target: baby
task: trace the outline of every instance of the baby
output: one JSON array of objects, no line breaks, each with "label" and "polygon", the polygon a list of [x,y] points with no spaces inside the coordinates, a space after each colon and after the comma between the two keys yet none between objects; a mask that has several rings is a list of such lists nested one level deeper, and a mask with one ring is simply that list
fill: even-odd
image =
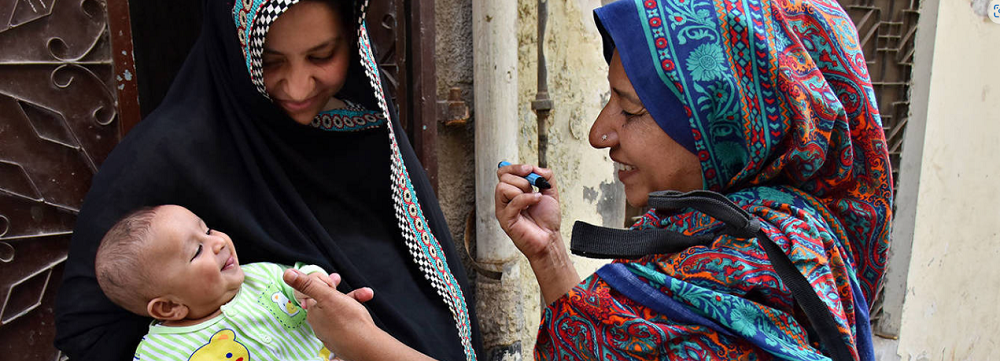
[{"label": "baby", "polygon": [[[156,207],[139,209],[126,216],[113,226],[101,241],[95,261],[96,273],[100,287],[113,302],[134,313],[156,319],[136,350],[134,360],[230,360],[234,361],[263,360],[330,360],[334,357],[315,336],[299,303],[303,298],[282,280],[283,271],[288,267],[270,263],[251,263],[241,267],[232,241],[225,233],[210,229],[199,217],[182,206],[163,205]],[[326,272],[318,266],[295,264],[297,269],[323,282],[334,284]]]}]

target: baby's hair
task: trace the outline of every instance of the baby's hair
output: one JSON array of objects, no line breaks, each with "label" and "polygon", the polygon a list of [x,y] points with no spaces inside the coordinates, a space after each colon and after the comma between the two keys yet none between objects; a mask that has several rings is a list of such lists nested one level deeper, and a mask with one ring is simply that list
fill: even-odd
[{"label": "baby's hair", "polygon": [[149,316],[146,306],[149,301],[155,295],[150,295],[150,276],[142,265],[145,261],[141,256],[142,249],[148,238],[154,217],[158,207],[143,207],[129,213],[111,227],[101,241],[95,260],[95,270],[99,286],[111,301],[131,312],[145,316]]}]

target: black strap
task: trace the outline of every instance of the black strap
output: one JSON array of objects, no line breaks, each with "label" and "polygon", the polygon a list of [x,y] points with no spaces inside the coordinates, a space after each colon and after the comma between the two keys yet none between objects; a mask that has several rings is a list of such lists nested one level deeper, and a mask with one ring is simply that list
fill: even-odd
[{"label": "black strap", "polygon": [[574,254],[590,258],[619,258],[634,259],[651,254],[662,254],[679,252],[691,246],[711,244],[713,237],[691,237],[671,230],[659,229],[629,230],[608,228],[591,225],[584,222],[576,221],[573,228],[571,242],[571,249]]},{"label": "black strap", "polygon": [[[659,209],[680,209],[691,208],[723,222],[726,226],[722,233],[741,238],[756,238],[763,249],[780,279],[791,292],[796,302],[802,309],[818,335],[821,343],[834,361],[853,360],[853,353],[848,342],[842,338],[835,320],[803,274],[797,269],[781,248],[764,233],[757,218],[752,216],[723,195],[715,192],[699,190],[686,193],[667,191],[649,193],[649,206]],[[574,227],[571,242],[571,249],[574,254],[595,258],[637,258],[650,254],[674,253],[694,245],[702,245],[710,243],[714,237],[694,237],[663,229],[631,231],[598,227],[577,221]]]}]

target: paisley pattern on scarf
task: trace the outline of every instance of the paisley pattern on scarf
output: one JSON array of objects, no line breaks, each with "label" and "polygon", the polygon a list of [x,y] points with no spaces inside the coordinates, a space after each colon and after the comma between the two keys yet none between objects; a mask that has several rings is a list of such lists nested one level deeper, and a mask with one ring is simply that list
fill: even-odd
[{"label": "paisley pattern on scarf", "polygon": [[[705,188],[722,193],[760,220],[764,232],[787,254],[834,317],[843,339],[856,348],[855,359],[873,359],[868,311],[885,271],[891,213],[891,177],[884,137],[871,84],[854,25],[835,0],[621,0],[594,11],[606,43],[616,46],[627,74],[644,105],[665,132],[700,158]],[[823,349],[809,334],[811,325],[773,269],[757,240],[721,235],[709,246],[695,246],[677,254],[650,255],[637,260],[618,260],[598,271],[548,307],[543,316],[535,352],[537,360],[726,359],[824,360]],[[650,210],[632,228],[667,228],[689,235],[718,235],[723,224],[699,212],[662,213]]]}]

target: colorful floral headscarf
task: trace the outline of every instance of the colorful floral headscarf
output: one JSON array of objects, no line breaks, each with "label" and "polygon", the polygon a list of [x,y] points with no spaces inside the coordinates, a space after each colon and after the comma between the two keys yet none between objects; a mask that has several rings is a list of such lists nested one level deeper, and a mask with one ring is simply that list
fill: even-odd
[{"label": "colorful floral headscarf", "polygon": [[823,206],[816,210],[828,214],[843,227],[840,239],[847,240],[865,297],[870,303],[885,270],[891,208],[891,171],[875,97],[853,23],[835,1],[751,1],[650,0],[617,2],[595,11],[606,40],[614,41],[625,69],[638,94],[654,119],[670,136],[700,158],[706,189],[728,193],[759,186],[788,185],[813,197]]},{"label": "colorful floral headscarf", "polygon": [[[875,99],[854,25],[835,0],[622,0],[595,10],[595,16],[604,41],[607,59],[617,49],[626,73],[647,111],[668,135],[700,158],[705,189],[721,192],[762,221],[762,228],[806,277],[837,322],[843,339],[853,346],[859,359],[873,357],[867,311],[880,285],[886,264],[892,192],[889,160]],[[648,256],[636,261],[621,260],[600,270],[546,309],[536,348],[536,359],[694,359],[779,358],[795,360],[824,360],[823,347],[809,337],[811,327],[780,280],[757,241],[721,235],[708,246],[694,246],[680,253]],[[721,223],[698,212],[667,214],[652,210],[632,228],[667,228],[691,235],[718,235]]]}]

